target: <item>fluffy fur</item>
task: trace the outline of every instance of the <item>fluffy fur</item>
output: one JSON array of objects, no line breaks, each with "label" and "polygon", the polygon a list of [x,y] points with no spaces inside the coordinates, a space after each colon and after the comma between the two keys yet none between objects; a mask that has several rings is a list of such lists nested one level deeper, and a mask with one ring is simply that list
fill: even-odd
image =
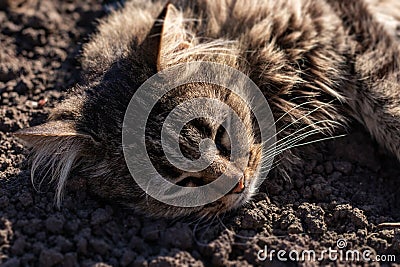
[{"label": "fluffy fur", "polygon": [[[26,129],[18,134],[32,145],[33,170],[47,170],[36,177],[43,180],[47,171],[51,180],[57,180],[57,203],[59,204],[67,177],[72,169],[86,179],[93,192],[102,197],[130,206],[149,215],[174,217],[188,214],[213,215],[239,206],[249,200],[255,190],[253,177],[257,176],[257,167],[262,162],[257,132],[246,103],[224,89],[213,86],[190,84],[176,90],[161,101],[150,118],[147,143],[150,156],[159,172],[178,185],[184,179],[186,186],[194,186],[212,181],[228,166],[223,155],[205,171],[189,175],[171,166],[164,157],[159,142],[159,131],[166,112],[183,101],[202,96],[221,100],[231,105],[246,124],[247,134],[252,140],[251,160],[245,171],[246,189],[240,194],[229,194],[212,204],[196,208],[182,208],[168,206],[146,196],[133,181],[126,167],[122,152],[121,137],[122,121],[129,101],[137,88],[147,79],[158,71],[180,63],[200,60],[221,63],[237,69],[248,75],[262,90],[276,118],[278,159],[282,163],[278,170],[285,174],[297,157],[296,149],[288,149],[315,138],[320,134],[332,135],[339,126],[354,118],[362,123],[379,143],[400,158],[400,51],[398,34],[400,7],[396,0],[290,0],[286,1],[266,0],[221,0],[217,1],[199,0],[190,1],[174,0],[168,5],[163,1],[134,0],[127,3],[123,10],[116,11],[100,23],[98,31],[84,47],[82,62],[85,83],[72,89],[70,96],[54,110],[47,124]],[[196,156],[199,139],[206,137],[199,129],[207,129],[211,137],[217,142],[218,126],[208,120],[190,123],[183,134],[182,149],[190,159]]]}]

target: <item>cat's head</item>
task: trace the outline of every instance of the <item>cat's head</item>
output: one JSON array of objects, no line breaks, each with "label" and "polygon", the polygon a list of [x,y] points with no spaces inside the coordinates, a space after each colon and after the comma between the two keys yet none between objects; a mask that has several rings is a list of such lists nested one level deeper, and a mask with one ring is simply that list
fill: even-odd
[{"label": "cat's head", "polygon": [[[238,95],[225,88],[214,85],[200,84],[187,84],[172,91],[163,97],[153,110],[147,122],[146,135],[146,146],[148,155],[156,171],[165,179],[176,185],[187,187],[202,187],[210,184],[225,175],[231,180],[231,184],[235,184],[231,189],[221,194],[221,199],[200,207],[186,208],[174,207],[175,216],[180,213],[195,212],[200,214],[215,215],[239,207],[250,199],[255,192],[258,178],[262,152],[257,129],[257,125],[253,123],[254,119],[248,104]],[[167,118],[175,108],[187,104],[191,103],[179,111],[185,110],[182,118],[183,126],[179,133],[179,151],[174,151],[168,159],[164,149],[169,146],[168,141],[173,139],[174,134],[177,134],[175,125],[170,126]],[[201,157],[211,163],[206,167],[195,171],[190,168],[180,168],[179,164],[186,161],[193,162],[199,161]],[[235,158],[234,153],[238,153],[238,149],[244,151],[242,158]],[[202,147],[204,140],[211,141],[211,147]],[[232,111],[238,116],[240,125],[232,117]],[[197,119],[195,114],[205,114]],[[162,142],[162,133],[166,141]],[[211,99],[213,104],[206,102]],[[195,101],[204,100],[204,104],[200,101]],[[189,120],[185,118],[194,118]]]},{"label": "cat's head", "polygon": [[[148,36],[139,48],[134,50],[129,57],[117,63],[95,84],[88,83],[85,87],[78,88],[62,103],[55,108],[47,123],[20,131],[18,135],[32,146],[32,178],[41,180],[47,177],[56,182],[56,201],[60,204],[66,182],[68,177],[84,180],[92,192],[102,197],[131,207],[149,215],[174,217],[196,213],[200,215],[213,215],[233,209],[248,201],[256,189],[257,179],[260,166],[262,149],[257,131],[257,127],[247,101],[229,90],[213,84],[191,83],[177,87],[161,98],[151,112],[146,125],[146,147],[148,155],[154,167],[163,178],[174,184],[185,187],[198,187],[209,184],[224,174],[232,180],[235,186],[217,201],[199,207],[178,207],[165,204],[145,194],[142,188],[137,185],[127,167],[122,146],[122,126],[126,109],[130,99],[141,84],[154,73],[154,68],[159,71],[179,63],[202,59],[233,66],[238,64],[236,56],[225,52],[232,48],[232,44],[219,41],[211,45],[215,54],[201,53],[207,50],[207,45],[196,44],[185,31],[179,12],[169,4],[163,11],[163,24],[155,23]],[[202,155],[212,157],[211,164],[202,170],[194,171],[179,169],[167,159],[162,147],[161,137],[162,127],[168,114],[181,103],[200,98],[213,99],[225,104],[220,106],[196,105],[189,112],[200,111],[211,116],[196,118],[185,123],[179,134],[179,149],[183,156],[190,160],[195,160],[202,156],[200,149],[202,140],[211,140],[215,146]],[[246,136],[248,149],[246,165],[231,162],[233,142],[242,136]],[[230,108],[238,117],[244,127],[240,130],[235,130],[226,107]]]}]

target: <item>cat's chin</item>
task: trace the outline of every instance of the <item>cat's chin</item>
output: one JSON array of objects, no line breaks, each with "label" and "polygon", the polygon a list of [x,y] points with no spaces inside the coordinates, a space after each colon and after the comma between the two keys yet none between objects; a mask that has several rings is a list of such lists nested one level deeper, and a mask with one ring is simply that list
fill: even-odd
[{"label": "cat's chin", "polygon": [[183,218],[189,216],[202,217],[204,218],[217,216],[223,214],[227,212],[233,211],[241,207],[251,199],[252,193],[247,187],[243,192],[239,193],[231,193],[224,196],[218,200],[212,203],[210,203],[202,207],[198,207],[188,208],[172,206],[159,202],[151,198],[148,198],[147,201],[137,203],[125,202],[120,203],[126,207],[131,208],[136,212],[155,218]]},{"label": "cat's chin", "polygon": [[238,193],[229,193],[224,196],[215,202],[207,205],[200,210],[201,211],[194,212],[201,216],[206,214],[211,217],[216,215],[220,215],[240,208],[244,205],[250,201],[256,190],[255,189],[254,182],[248,182],[247,180],[246,186],[242,192]]},{"label": "cat's chin", "polygon": [[246,188],[243,192],[236,194],[229,194],[220,199],[220,200],[223,204],[223,206],[219,209],[215,211],[216,215],[235,210],[241,207],[251,199],[251,194]]}]

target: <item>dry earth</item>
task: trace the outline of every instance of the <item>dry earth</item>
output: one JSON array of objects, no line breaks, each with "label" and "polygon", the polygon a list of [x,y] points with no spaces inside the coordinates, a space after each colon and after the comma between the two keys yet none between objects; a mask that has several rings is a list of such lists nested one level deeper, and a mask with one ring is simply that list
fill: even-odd
[{"label": "dry earth", "polygon": [[[101,5],[95,1],[27,0],[10,1],[0,0],[0,266],[230,266],[271,265],[269,260],[261,261],[257,259],[257,253],[261,248],[303,251],[311,248],[318,253],[328,248],[337,249],[337,239],[346,239],[347,247],[339,251],[356,250],[396,256],[396,262],[400,264],[400,229],[379,229],[376,225],[382,222],[400,221],[400,164],[393,158],[387,155],[358,127],[347,137],[323,144],[320,152],[305,161],[301,169],[288,181],[272,177],[263,185],[261,191],[250,205],[237,212],[211,222],[154,220],[137,215],[128,210],[97,201],[76,185],[71,183],[62,208],[58,211],[53,205],[53,190],[38,192],[34,190],[30,182],[29,168],[25,162],[27,152],[11,133],[21,128],[43,122],[52,106],[63,98],[68,88],[79,81],[79,50],[95,27],[96,19],[105,15]],[[310,265],[344,263],[364,264],[364,261],[330,261],[326,254],[323,261],[288,262],[284,263],[274,260],[273,265]]]}]

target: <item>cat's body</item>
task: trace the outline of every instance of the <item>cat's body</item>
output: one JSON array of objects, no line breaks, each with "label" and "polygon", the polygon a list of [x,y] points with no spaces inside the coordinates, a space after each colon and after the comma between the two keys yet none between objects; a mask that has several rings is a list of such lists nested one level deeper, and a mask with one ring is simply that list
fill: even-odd
[{"label": "cat's body", "polygon": [[[164,113],[180,102],[199,97],[213,98],[230,103],[247,124],[247,134],[252,137],[250,162],[244,173],[244,187],[205,207],[189,208],[172,207],[146,197],[133,181],[125,165],[121,146],[121,128],[126,108],[136,89],[147,79],[158,71],[180,63],[203,60],[228,65],[246,74],[259,86],[266,98],[276,119],[278,145],[283,151],[289,144],[279,142],[289,136],[293,138],[304,135],[291,145],[295,145],[307,139],[307,132],[318,133],[331,134],[343,124],[354,118],[362,123],[379,143],[400,158],[400,46],[395,32],[399,24],[400,5],[394,0],[368,0],[375,7],[368,9],[366,2],[353,0],[295,0],[287,1],[265,0],[172,1],[166,6],[165,1],[136,0],[126,3],[125,7],[100,23],[99,32],[84,47],[82,62],[85,83],[72,91],[69,98],[58,106],[49,117],[49,124],[23,130],[19,135],[33,145],[33,170],[43,169],[38,176],[42,178],[48,169],[57,183],[57,199],[61,198],[66,179],[71,171],[85,179],[94,192],[103,197],[126,204],[150,215],[161,216],[178,216],[192,213],[216,214],[241,205],[249,199],[256,189],[250,185],[260,160],[260,151],[249,113],[244,104],[221,87],[188,85],[169,95],[155,112]],[[157,131],[158,119],[150,119],[148,147],[158,171],[171,181],[185,186],[196,186],[212,181],[227,166],[223,156],[205,172],[194,173],[186,182],[188,174],[168,165],[159,150]],[[199,144],[197,139],[207,137],[197,132],[198,126],[209,127],[210,136],[217,142],[219,128],[211,123],[202,121],[187,128],[187,143],[183,143],[183,151],[194,158],[191,147]],[[282,170],[288,169],[295,156],[292,150],[285,150],[279,156]]]}]

